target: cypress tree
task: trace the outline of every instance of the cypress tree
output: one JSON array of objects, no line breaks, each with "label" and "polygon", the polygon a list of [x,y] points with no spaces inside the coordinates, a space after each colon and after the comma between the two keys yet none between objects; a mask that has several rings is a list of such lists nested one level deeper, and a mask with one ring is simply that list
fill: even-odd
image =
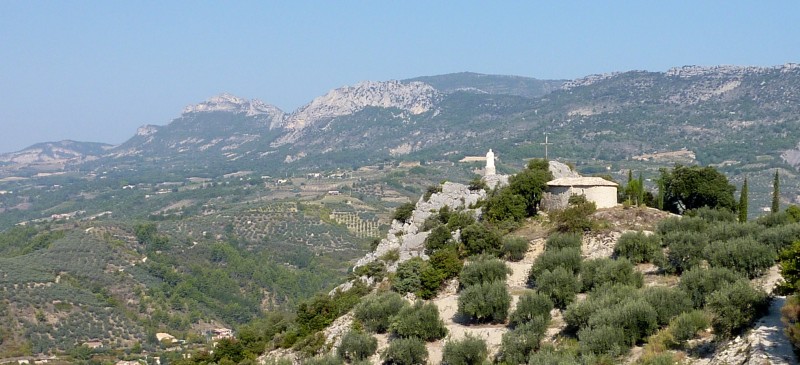
[{"label": "cypress tree", "polygon": [[747,221],[748,213],[748,184],[747,177],[745,177],[743,184],[739,201],[738,210],[738,218],[739,222],[743,223]]},{"label": "cypress tree", "polygon": [[639,206],[643,206],[645,202],[644,195],[645,195],[644,182],[643,177],[641,171],[638,177],[638,191],[637,198],[638,202],[637,202]]},{"label": "cypress tree", "polygon": [[659,177],[657,181],[658,189],[658,194],[656,198],[656,208],[662,210],[664,210],[664,202],[665,188],[664,177],[665,171],[661,170],[661,176]]},{"label": "cypress tree", "polygon": [[628,173],[627,181],[626,190],[627,199],[628,203],[632,203],[634,194],[632,183],[633,183],[632,172],[632,170],[629,170]]},{"label": "cypress tree", "polygon": [[771,210],[772,213],[777,213],[780,209],[780,195],[779,178],[779,174],[776,168],[773,185],[773,192]]}]

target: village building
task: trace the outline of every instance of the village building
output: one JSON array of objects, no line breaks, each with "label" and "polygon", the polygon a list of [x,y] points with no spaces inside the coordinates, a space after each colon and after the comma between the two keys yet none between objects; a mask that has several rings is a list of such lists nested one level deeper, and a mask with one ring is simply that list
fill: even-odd
[{"label": "village building", "polygon": [[549,181],[547,184],[547,191],[544,195],[542,202],[543,208],[549,211],[565,209],[568,205],[569,197],[573,195],[581,195],[585,196],[587,200],[596,204],[597,208],[610,208],[617,205],[617,194],[618,184],[599,177],[565,177]]}]

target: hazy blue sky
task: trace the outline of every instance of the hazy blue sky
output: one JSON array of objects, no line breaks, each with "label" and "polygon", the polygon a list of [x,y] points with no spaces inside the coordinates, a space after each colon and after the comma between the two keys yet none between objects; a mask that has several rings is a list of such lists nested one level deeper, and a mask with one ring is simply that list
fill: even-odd
[{"label": "hazy blue sky", "polygon": [[365,80],[387,80],[464,71],[519,75],[547,79],[567,79],[598,73],[636,69],[664,71],[673,66],[730,64],[767,66],[800,61],[800,1],[580,1],[484,1],[284,1],[280,2],[206,1],[27,1],[0,0],[0,152],[18,150],[36,142],[66,139],[120,143],[134,134],[137,127],[144,124],[165,124],[179,115],[183,107],[222,92],[263,100],[289,112],[333,88]]}]

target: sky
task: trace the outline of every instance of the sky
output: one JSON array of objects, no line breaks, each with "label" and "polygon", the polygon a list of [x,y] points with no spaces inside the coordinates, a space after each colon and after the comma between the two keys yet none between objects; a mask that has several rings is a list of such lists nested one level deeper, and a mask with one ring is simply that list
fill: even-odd
[{"label": "sky", "polygon": [[369,80],[379,81],[466,71],[525,76],[543,79],[572,79],[592,74],[633,70],[665,71],[672,67],[687,65],[728,65],[771,66],[800,61],[800,1],[345,1],[30,1],[0,0],[0,153],[20,150],[34,143],[67,139],[120,144],[134,135],[138,126],[149,124],[164,125],[180,115],[182,108],[223,92],[264,101],[289,112],[334,88]]}]

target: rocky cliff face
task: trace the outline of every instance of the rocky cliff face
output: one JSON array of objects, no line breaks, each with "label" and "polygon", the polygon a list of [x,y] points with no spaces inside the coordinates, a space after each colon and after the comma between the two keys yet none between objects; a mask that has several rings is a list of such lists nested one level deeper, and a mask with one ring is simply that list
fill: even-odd
[{"label": "rocky cliff face", "polygon": [[277,107],[265,103],[257,99],[249,100],[237,97],[227,93],[223,93],[197,104],[184,107],[183,114],[209,112],[219,112],[244,113],[248,116],[263,115],[267,115],[278,121],[282,120],[286,114]]},{"label": "rocky cliff face", "polygon": [[107,144],[86,142],[66,141],[39,143],[19,151],[11,153],[0,154],[0,164],[4,165],[2,169],[12,170],[29,167],[36,168],[40,170],[49,170],[53,169],[57,170],[69,164],[78,163],[95,159],[107,152],[112,146]]},{"label": "rocky cliff face", "polygon": [[322,120],[355,113],[367,107],[396,108],[415,114],[421,114],[432,109],[439,93],[431,86],[421,82],[402,83],[398,81],[377,82],[367,81],[352,86],[348,86],[333,90],[322,96],[315,99],[292,114],[282,122],[271,126],[273,128],[279,127],[294,131],[301,130]]},{"label": "rocky cliff face", "polygon": [[[427,202],[421,197],[417,202],[411,217],[405,224],[395,220],[385,238],[380,242],[375,251],[368,254],[357,262],[355,267],[362,266],[374,261],[392,250],[399,250],[399,260],[389,267],[389,271],[394,271],[399,263],[415,257],[427,258],[424,252],[424,243],[429,233],[420,231],[426,219],[443,207],[447,206],[454,210],[466,208],[480,200],[486,197],[486,192],[482,190],[472,191],[465,185],[456,183],[446,182],[442,185],[442,191],[431,195]],[[480,215],[480,210],[474,210],[476,217]]]}]

